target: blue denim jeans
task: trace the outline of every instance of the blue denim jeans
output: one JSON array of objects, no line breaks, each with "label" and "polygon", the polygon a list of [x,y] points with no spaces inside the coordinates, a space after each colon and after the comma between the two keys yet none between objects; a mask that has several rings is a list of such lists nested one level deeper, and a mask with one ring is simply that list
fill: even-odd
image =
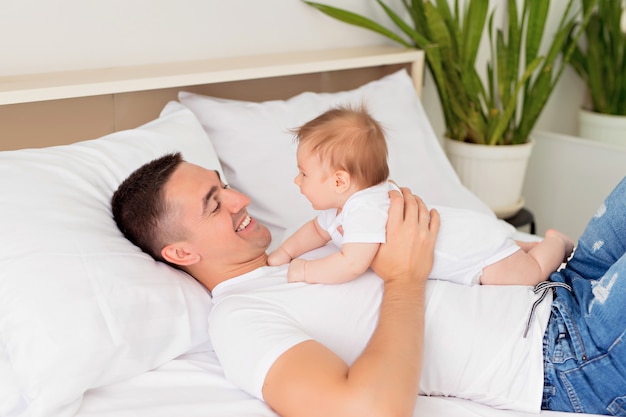
[{"label": "blue denim jeans", "polygon": [[573,257],[564,269],[551,275],[550,280],[569,284],[573,292],[557,287],[550,318],[544,339],[544,356],[545,370],[543,408],[565,411],[626,416],[626,178],[624,178],[607,198],[591,219],[579,241]]}]

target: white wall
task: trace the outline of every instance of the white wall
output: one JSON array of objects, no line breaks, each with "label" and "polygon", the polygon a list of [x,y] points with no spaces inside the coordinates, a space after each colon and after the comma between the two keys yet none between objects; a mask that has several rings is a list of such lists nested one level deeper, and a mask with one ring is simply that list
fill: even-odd
[{"label": "white wall", "polygon": [[[373,33],[335,21],[298,0],[3,0],[0,4],[0,43],[1,47],[0,76],[8,75],[101,67],[111,67],[168,61],[181,61],[228,56],[387,43],[391,42]],[[539,123],[539,128],[565,133],[577,133],[576,111],[583,98],[584,87],[569,69]],[[351,0],[320,0],[326,3],[351,10],[393,27],[375,1]],[[436,94],[431,81],[427,76],[423,100],[437,133],[443,133],[443,123]],[[553,1],[553,23],[560,17],[564,0]],[[393,9],[402,12],[403,8],[400,0],[387,0]],[[497,0],[491,0],[503,14],[505,3]],[[486,57],[486,49],[481,56]]]},{"label": "white wall", "polygon": [[[228,56],[392,43],[376,34],[335,21],[298,0],[1,0],[0,5],[0,76],[18,74],[173,61],[181,61]],[[584,96],[584,86],[572,70],[567,69],[538,124],[537,129],[575,135],[577,131],[577,113]],[[370,17],[382,23],[390,23],[374,0],[320,0]],[[443,122],[436,93],[431,78],[427,74],[423,97],[425,108],[437,133],[443,134]],[[554,0],[551,12],[554,27],[561,16],[565,0]],[[387,0],[394,10],[402,10],[401,0]],[[565,175],[561,173],[544,172],[531,176],[538,179],[543,175]],[[504,7],[505,1],[491,0],[492,4]],[[543,212],[535,212],[539,219]]]},{"label": "white wall", "polygon": [[548,132],[537,132],[536,143],[529,163],[525,186],[523,191],[526,201],[526,206],[535,213],[537,230],[537,234],[543,235],[548,228],[558,229],[576,239],[581,235],[588,221],[604,199],[626,174],[626,146],[611,145],[591,140]]},{"label": "white wall", "polygon": [[[177,60],[183,61],[216,57],[371,44],[384,42],[378,36],[334,21],[298,0],[46,0],[3,0],[0,4],[0,36],[2,48],[0,75],[41,72],[109,66],[119,66]],[[375,15],[374,2],[355,0],[342,0],[335,3],[362,13]]]}]

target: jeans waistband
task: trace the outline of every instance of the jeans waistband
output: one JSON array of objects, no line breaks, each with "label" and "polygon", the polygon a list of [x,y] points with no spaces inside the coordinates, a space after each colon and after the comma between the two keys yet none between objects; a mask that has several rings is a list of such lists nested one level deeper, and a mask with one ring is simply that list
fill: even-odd
[{"label": "jeans waistband", "polygon": [[553,290],[557,287],[565,288],[570,292],[572,292],[572,288],[568,285],[564,283],[551,281],[542,281],[535,286],[533,290],[535,294],[540,294],[539,298],[535,300],[531,308],[527,321],[524,332],[523,337],[526,338],[535,313],[536,309],[540,303],[544,300],[547,295],[549,290]]}]

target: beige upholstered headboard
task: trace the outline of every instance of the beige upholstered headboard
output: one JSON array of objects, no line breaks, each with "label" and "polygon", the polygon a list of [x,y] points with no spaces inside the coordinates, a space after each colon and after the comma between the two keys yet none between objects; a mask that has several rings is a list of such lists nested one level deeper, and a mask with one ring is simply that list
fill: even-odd
[{"label": "beige upholstered headboard", "polygon": [[184,90],[220,97],[256,101],[287,98],[303,91],[335,91],[353,88],[406,66],[412,75],[417,93],[421,93],[424,58],[422,51],[386,46],[375,46],[240,57],[191,62],[166,63],[151,65],[5,77],[0,77],[0,150],[5,150],[65,144],[98,137],[116,131],[135,127],[157,117],[166,102],[176,99],[177,91]]}]

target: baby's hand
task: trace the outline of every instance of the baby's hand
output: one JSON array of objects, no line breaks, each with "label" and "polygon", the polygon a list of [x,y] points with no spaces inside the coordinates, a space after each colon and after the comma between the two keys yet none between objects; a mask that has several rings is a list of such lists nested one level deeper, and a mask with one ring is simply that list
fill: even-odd
[{"label": "baby's hand", "polygon": [[305,281],[305,265],[307,261],[300,259],[294,259],[289,266],[288,271],[288,282],[301,282]]},{"label": "baby's hand", "polygon": [[269,266],[276,266],[286,264],[291,261],[291,256],[283,249],[280,247],[275,250],[268,255],[267,262]]}]

